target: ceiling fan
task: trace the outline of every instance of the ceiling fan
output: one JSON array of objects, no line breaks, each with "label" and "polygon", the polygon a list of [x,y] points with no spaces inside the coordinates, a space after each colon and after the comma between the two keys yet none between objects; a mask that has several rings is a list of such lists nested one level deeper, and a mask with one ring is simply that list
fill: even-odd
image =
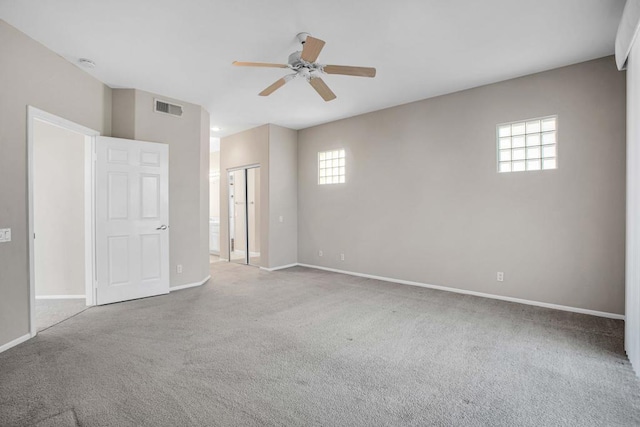
[{"label": "ceiling fan", "polygon": [[268,96],[281,87],[290,81],[299,78],[305,78],[310,84],[325,101],[330,101],[336,98],[336,96],[321,78],[321,74],[334,74],[374,78],[376,74],[376,69],[369,67],[342,66],[340,65],[326,65],[316,62],[325,44],[324,41],[313,37],[307,33],[300,33],[296,36],[303,46],[302,51],[296,51],[289,56],[287,64],[260,63],[258,62],[244,62],[234,61],[232,65],[239,66],[283,68],[289,68],[295,73],[284,76],[258,94],[261,96]]}]

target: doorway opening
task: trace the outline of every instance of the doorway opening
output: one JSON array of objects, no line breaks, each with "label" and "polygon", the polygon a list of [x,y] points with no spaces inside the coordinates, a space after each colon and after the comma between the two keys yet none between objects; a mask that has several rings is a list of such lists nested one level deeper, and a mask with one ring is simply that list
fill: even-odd
[{"label": "doorway opening", "polygon": [[216,262],[220,260],[220,171],[220,138],[212,138],[210,139],[209,186],[209,255],[210,263]]},{"label": "doorway opening", "polygon": [[229,262],[256,266],[260,266],[260,166],[228,170],[229,196]]},{"label": "doorway opening", "polygon": [[29,106],[28,116],[29,230],[30,282],[30,331],[32,336],[43,330],[79,313],[94,304],[93,291],[94,260],[93,253],[93,155],[94,137],[100,133]]}]

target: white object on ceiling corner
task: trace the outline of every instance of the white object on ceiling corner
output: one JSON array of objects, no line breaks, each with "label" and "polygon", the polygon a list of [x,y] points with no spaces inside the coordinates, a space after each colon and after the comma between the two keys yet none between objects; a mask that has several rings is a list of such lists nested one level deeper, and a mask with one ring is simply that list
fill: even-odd
[{"label": "white object on ceiling corner", "polygon": [[215,152],[220,151],[220,138],[216,137],[211,137],[210,140],[210,152]]}]

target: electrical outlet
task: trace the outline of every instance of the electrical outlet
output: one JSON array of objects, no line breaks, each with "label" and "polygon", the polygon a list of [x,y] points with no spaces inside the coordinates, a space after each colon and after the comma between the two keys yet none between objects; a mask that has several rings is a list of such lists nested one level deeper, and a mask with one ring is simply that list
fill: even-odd
[{"label": "electrical outlet", "polygon": [[323,251],[321,250],[318,251],[318,256],[321,257],[323,256]]},{"label": "electrical outlet", "polygon": [[183,271],[183,266],[180,264],[178,264],[176,269],[178,274],[181,274]]},{"label": "electrical outlet", "polygon": [[504,281],[504,272],[497,272],[497,281],[502,282]]},{"label": "electrical outlet", "polygon": [[11,229],[9,228],[5,228],[7,229],[0,229],[0,243],[9,242],[11,241]]},{"label": "electrical outlet", "polygon": [[345,261],[345,254],[343,253],[340,254],[340,259],[341,261]]}]

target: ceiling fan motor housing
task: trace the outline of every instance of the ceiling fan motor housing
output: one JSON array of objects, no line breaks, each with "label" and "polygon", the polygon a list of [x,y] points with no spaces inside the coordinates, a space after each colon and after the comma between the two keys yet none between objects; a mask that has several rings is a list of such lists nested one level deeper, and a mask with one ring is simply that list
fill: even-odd
[{"label": "ceiling fan motor housing", "polygon": [[301,57],[301,53],[302,52],[298,51],[291,54],[288,59],[288,64],[290,68],[299,72],[305,69],[305,75],[308,79],[308,73],[313,72],[317,72],[322,73],[323,69],[322,65],[317,63],[311,63],[304,61]]},{"label": "ceiling fan motor housing", "polygon": [[307,36],[311,35],[310,34],[305,32],[300,32],[302,33],[298,33],[296,37],[301,44],[305,44]]},{"label": "ceiling fan motor housing", "polygon": [[289,65],[293,68],[297,68],[302,67],[303,63],[301,59],[301,53],[300,51],[296,51],[289,55],[288,62]]}]

